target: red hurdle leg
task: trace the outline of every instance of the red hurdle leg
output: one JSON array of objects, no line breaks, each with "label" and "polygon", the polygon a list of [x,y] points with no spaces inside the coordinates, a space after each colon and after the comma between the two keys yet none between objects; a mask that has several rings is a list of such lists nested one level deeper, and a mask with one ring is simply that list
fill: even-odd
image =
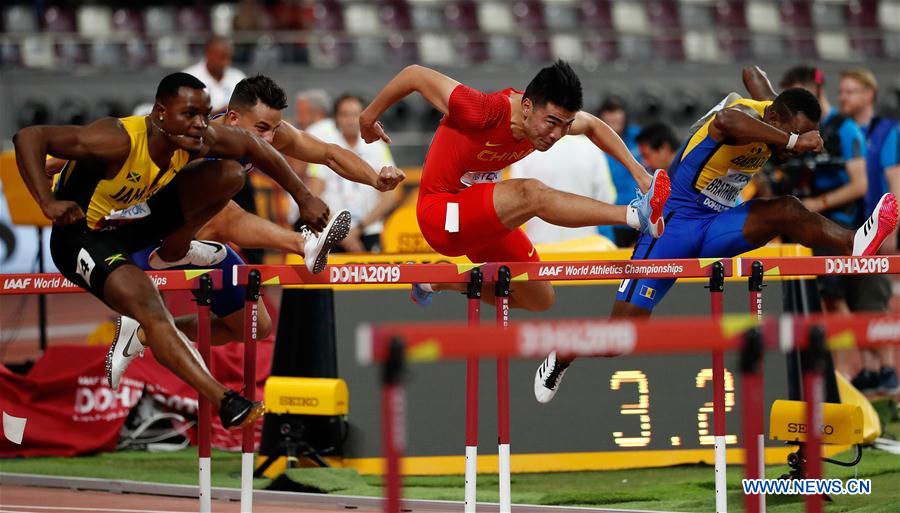
[{"label": "red hurdle leg", "polygon": [[[254,269],[250,271],[246,288],[244,315],[244,395],[251,401],[256,401],[256,372],[258,305],[260,294],[261,276],[259,271]],[[252,511],[253,493],[253,483],[255,443],[255,421],[243,428],[242,439],[241,487],[241,511],[248,512]]]},{"label": "red hurdle leg", "polygon": [[[804,360],[803,377],[806,406],[806,416],[807,434],[805,450],[806,454],[806,462],[804,472],[806,479],[822,479],[821,440],[820,430],[822,425],[822,405],[824,393],[824,384],[823,375],[826,351],[825,344],[825,332],[821,327],[815,326],[809,331],[809,342]],[[811,495],[805,497],[806,509],[807,513],[823,513],[823,495]]]},{"label": "red hurdle leg", "polygon": [[[478,403],[479,381],[479,360],[477,356],[467,357],[466,392],[466,419],[465,452],[466,456],[465,473],[465,513],[476,512],[477,449],[478,441]],[[480,322],[481,291],[483,282],[483,275],[481,270],[477,268],[471,271],[467,292],[468,304],[468,326],[478,326]]]},{"label": "red hurdle leg", "polygon": [[[756,328],[747,332],[740,357],[742,388],[742,407],[743,440],[745,452],[745,479],[761,479],[765,475],[760,473],[762,454],[760,446],[757,442],[760,435],[759,429],[762,425],[763,387],[761,366],[763,353],[763,346],[760,329]],[[744,499],[745,513],[760,513],[763,504],[761,501],[765,494],[745,494]]]},{"label": "red hurdle leg", "polygon": [[[725,379],[724,354],[720,349],[712,352],[714,428],[714,451],[715,473],[716,513],[727,513],[726,478]],[[711,314],[713,319],[720,319],[723,311],[724,265],[720,262],[713,263],[709,286],[711,301]]]},{"label": "red hurdle leg", "polygon": [[[757,434],[756,441],[756,451],[759,456],[757,474],[759,478],[765,478],[765,403],[763,395],[764,385],[764,373],[761,368],[752,378],[753,384],[759,388],[759,411],[751,412],[758,420],[758,425],[753,428]],[[754,261],[751,266],[751,275],[748,282],[750,301],[749,308],[752,315],[762,322],[763,314],[763,299],[762,292],[764,276],[764,268],[762,262]],[[765,512],[766,494],[759,494],[757,507],[760,512]],[[751,438],[744,437],[745,451],[748,444],[755,443]],[[748,406],[745,402],[745,417]],[[745,394],[750,393],[745,390]]]},{"label": "red hurdle leg", "polygon": [[[199,489],[200,513],[208,513],[212,512],[211,503],[211,404],[202,394],[198,394]],[[213,372],[211,357],[211,326],[210,313],[212,278],[208,275],[204,275],[199,278],[200,286],[196,300],[197,304],[197,341],[200,355],[210,372]]]},{"label": "red hurdle leg", "polygon": [[402,478],[400,466],[402,456],[405,449],[405,417],[406,413],[404,392],[402,384],[402,377],[404,360],[403,343],[395,339],[390,344],[388,357],[383,365],[382,376],[382,444],[386,459],[385,480],[385,512],[390,513],[401,513]]},{"label": "red hurdle leg", "polygon": [[[500,512],[511,512],[511,486],[509,396],[509,359],[506,355],[497,359],[497,384],[499,479],[499,496]],[[510,269],[506,266],[501,266],[498,270],[497,280],[495,290],[496,321],[498,327],[505,328],[509,327],[509,300],[511,276]]]}]

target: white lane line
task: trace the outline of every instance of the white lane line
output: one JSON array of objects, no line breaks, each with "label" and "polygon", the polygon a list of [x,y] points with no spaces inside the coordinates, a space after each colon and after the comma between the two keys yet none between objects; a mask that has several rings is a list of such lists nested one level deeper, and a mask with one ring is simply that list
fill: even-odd
[{"label": "white lane line", "polygon": [[[47,511],[80,511],[99,512],[122,513],[195,513],[192,511],[156,510],[134,509],[104,508],[98,508],[50,506],[13,505],[5,504],[0,507],[7,508],[32,508]],[[0,513],[18,513],[11,510],[0,509]]]}]

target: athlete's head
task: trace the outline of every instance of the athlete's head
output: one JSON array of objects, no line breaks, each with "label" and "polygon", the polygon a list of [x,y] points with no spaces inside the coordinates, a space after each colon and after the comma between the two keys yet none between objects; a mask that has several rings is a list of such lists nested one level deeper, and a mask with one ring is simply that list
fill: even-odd
[{"label": "athlete's head", "polygon": [[598,117],[603,121],[620,136],[624,134],[627,123],[627,115],[624,103],[618,96],[612,96],[605,99],[598,110]]},{"label": "athlete's head", "polygon": [[216,80],[222,80],[226,69],[231,65],[233,53],[233,46],[231,41],[227,38],[216,35],[207,40],[205,51],[205,59],[207,70]]},{"label": "athlete's head", "polygon": [[177,72],[166,76],[159,83],[155,98],[155,103],[150,115],[151,124],[173,144],[188,151],[198,151],[203,145],[203,137],[209,124],[209,117],[211,109],[210,100],[205,84],[195,77],[187,73]]},{"label": "athlete's head", "polygon": [[820,69],[814,66],[802,65],[790,69],[784,74],[780,83],[781,87],[785,89],[792,88],[802,88],[807,90],[818,97],[822,95],[825,83],[824,74]]},{"label": "athlete's head", "polygon": [[269,77],[262,75],[242,79],[236,86],[229,101],[228,110],[225,116],[225,124],[232,126],[237,126],[258,135],[269,143],[273,142],[275,131],[283,120],[282,111],[287,106],[286,93]]},{"label": "athlete's head", "polygon": [[[821,107],[817,98],[808,90],[801,88],[791,88],[785,90],[775,98],[773,102],[765,111],[764,121],[769,124],[785,132],[797,133],[799,134],[818,129],[818,124],[821,117]],[[778,158],[784,161],[794,157],[795,152],[781,148],[773,148],[773,153]]]},{"label": "athlete's head", "polygon": [[639,152],[644,165],[650,169],[665,169],[669,167],[676,154],[679,144],[677,137],[670,127],[662,123],[653,123],[644,127],[637,136],[636,140]]},{"label": "athlete's head", "polygon": [[525,135],[538,151],[547,151],[557,140],[566,135],[583,103],[580,79],[565,61],[559,60],[551,66],[543,68],[527,86],[522,99],[522,110]]},{"label": "athlete's head", "polygon": [[363,109],[365,102],[358,96],[351,94],[342,94],[334,103],[334,118],[337,129],[348,142],[356,142],[360,135],[359,117]]},{"label": "athlete's head", "polygon": [[866,68],[856,68],[843,71],[840,76],[839,92],[840,112],[849,116],[856,116],[874,107],[878,89],[878,83],[873,73]]}]

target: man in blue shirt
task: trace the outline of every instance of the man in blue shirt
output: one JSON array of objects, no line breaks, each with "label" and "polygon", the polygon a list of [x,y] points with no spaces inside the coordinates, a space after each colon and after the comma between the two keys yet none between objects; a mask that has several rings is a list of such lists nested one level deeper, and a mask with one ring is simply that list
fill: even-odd
[{"label": "man in blue shirt", "polygon": [[[626,146],[640,162],[636,138],[641,128],[628,122],[627,115],[623,102],[617,97],[609,97],[603,102],[598,110],[598,117],[613,129],[622,139]],[[616,191],[616,205],[628,205],[635,198],[636,192],[634,181],[627,169],[615,159],[609,159],[609,165],[610,171]],[[614,226],[612,227],[601,227],[598,231],[603,235],[609,237],[609,231],[603,231],[611,229],[614,241],[618,247],[629,247],[634,245],[639,234],[634,229],[627,226]]]},{"label": "man in blue shirt", "polygon": [[[879,194],[900,191],[900,140],[897,120],[876,116],[874,107],[878,89],[877,81],[871,71],[861,68],[842,71],[839,86],[839,100],[841,114],[851,117],[865,134],[867,145],[866,161],[867,165],[868,189],[864,197],[864,210],[866,214],[874,209]],[[897,389],[898,383],[889,349],[862,352],[862,367],[853,379],[854,386],[862,390],[876,390],[891,392]],[[855,294],[848,295],[848,304],[858,311],[888,311],[891,292],[890,281],[883,274],[857,277],[858,284],[854,289]],[[882,253],[896,254],[898,249],[896,234],[892,234],[882,246]],[[853,364],[849,361],[837,363]]]},{"label": "man in blue shirt", "polygon": [[[823,115],[819,125],[825,151],[820,154],[803,154],[781,166],[785,176],[793,177],[790,193],[799,196],[810,211],[819,213],[848,229],[858,228],[864,219],[863,198],[867,189],[867,179],[864,135],[852,118],[842,114],[830,104],[825,93],[824,73],[814,66],[797,66],[787,71],[780,82],[784,89],[796,87],[803,88],[816,95],[822,108]],[[852,280],[842,276],[824,276],[817,279],[820,295],[827,311],[848,312],[847,296]],[[826,248],[813,248],[816,255],[830,254]]]}]

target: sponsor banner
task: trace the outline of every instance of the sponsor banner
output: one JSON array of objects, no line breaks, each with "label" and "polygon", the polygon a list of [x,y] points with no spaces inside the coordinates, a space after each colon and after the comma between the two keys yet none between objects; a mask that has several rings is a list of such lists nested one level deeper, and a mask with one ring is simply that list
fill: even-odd
[{"label": "sponsor banner", "polygon": [[[279,285],[320,284],[339,285],[421,283],[466,283],[469,279],[469,270],[479,266],[484,274],[484,281],[493,281],[499,264],[467,264],[435,263],[429,264],[344,264],[329,265],[321,274],[312,274],[302,265],[275,265],[253,266],[245,265],[236,267],[237,284],[246,285],[249,271],[254,268],[260,271],[263,285]],[[630,278],[686,278],[709,277],[714,262],[721,261],[724,265],[726,277],[732,275],[732,263],[730,259],[679,259],[675,260],[655,260],[634,261],[630,260],[579,262],[515,262],[503,264],[510,268],[513,281],[555,281],[616,280]]]},{"label": "sponsor banner", "polygon": [[[135,359],[129,367],[118,391],[114,391],[106,385],[105,366],[107,346],[50,346],[27,375],[14,374],[4,366],[0,366],[0,409],[10,415],[28,420],[21,446],[0,437],[0,457],[69,456],[115,450],[120,431],[131,410],[145,394],[150,394],[162,410],[180,414],[189,419],[196,420],[198,406],[197,393],[154,359],[150,350],[141,358]],[[230,344],[212,348],[212,364],[216,376],[225,386],[237,390],[243,387],[242,344]],[[257,362],[257,384],[259,397],[263,397],[263,388],[271,366],[272,340],[259,341]],[[214,446],[227,449],[239,447],[241,443],[240,430],[225,431],[214,413]]]},{"label": "sponsor banner", "polygon": [[[84,289],[68,280],[60,274],[43,273],[45,274],[0,274],[0,295],[38,294],[45,293],[73,293],[84,292]],[[208,273],[213,279],[213,289],[221,288],[221,270],[177,270],[175,271],[151,271],[146,273],[159,290],[190,290],[198,287],[198,277]]]},{"label": "sponsor banner", "polygon": [[741,258],[739,264],[740,276],[750,276],[753,262],[758,261],[762,263],[765,275],[770,276],[796,276],[829,275],[884,274],[900,274],[900,256],[837,256],[774,258]]}]

